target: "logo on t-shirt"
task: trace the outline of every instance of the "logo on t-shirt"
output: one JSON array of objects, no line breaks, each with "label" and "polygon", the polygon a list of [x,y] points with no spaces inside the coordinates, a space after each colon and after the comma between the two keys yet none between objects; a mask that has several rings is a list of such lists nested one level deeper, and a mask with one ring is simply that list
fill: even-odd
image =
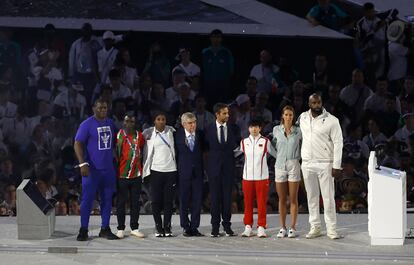
[{"label": "logo on t-shirt", "polygon": [[98,150],[106,150],[111,149],[112,143],[112,134],[110,126],[102,126],[104,127],[99,127],[97,128],[98,134]]}]

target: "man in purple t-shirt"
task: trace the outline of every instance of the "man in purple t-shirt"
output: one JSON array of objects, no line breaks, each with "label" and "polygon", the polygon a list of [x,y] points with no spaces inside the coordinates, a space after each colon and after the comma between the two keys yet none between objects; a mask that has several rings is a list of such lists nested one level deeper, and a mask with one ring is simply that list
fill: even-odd
[{"label": "man in purple t-shirt", "polygon": [[115,141],[115,127],[112,120],[107,117],[108,107],[106,101],[98,98],[93,107],[94,115],[82,122],[79,127],[75,139],[74,148],[77,157],[82,178],[82,184],[81,217],[81,227],[77,239],[79,241],[84,241],[88,240],[88,227],[90,214],[97,191],[100,197],[100,206],[102,222],[101,228],[99,236],[110,240],[119,238],[112,233],[109,224],[112,205],[112,197],[116,188],[116,180],[115,171],[113,163],[113,149]]}]

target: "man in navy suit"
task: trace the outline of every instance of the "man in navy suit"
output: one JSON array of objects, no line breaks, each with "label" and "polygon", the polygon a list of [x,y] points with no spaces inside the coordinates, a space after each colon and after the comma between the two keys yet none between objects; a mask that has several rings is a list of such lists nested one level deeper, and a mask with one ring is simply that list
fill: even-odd
[{"label": "man in navy suit", "polygon": [[[179,184],[180,210],[180,222],[181,226],[184,230],[183,236],[205,236],[198,231],[198,229],[200,222],[200,218],[202,202],[203,188],[203,157],[201,145],[202,141],[200,132],[196,131],[196,118],[194,114],[190,112],[182,113],[181,120],[183,128],[179,129],[176,134],[175,139],[177,160],[178,164]],[[189,209],[191,213],[191,221],[188,219]]]},{"label": "man in navy suit", "polygon": [[209,182],[211,201],[211,220],[212,228],[211,237],[219,237],[219,232],[220,222],[222,223],[226,236],[236,236],[231,227],[231,203],[232,189],[234,182],[234,175],[235,163],[233,150],[238,147],[240,140],[240,132],[235,125],[228,124],[229,116],[229,109],[227,105],[222,103],[216,103],[213,109],[216,117],[216,121],[205,129],[205,139],[209,149],[207,170]]}]

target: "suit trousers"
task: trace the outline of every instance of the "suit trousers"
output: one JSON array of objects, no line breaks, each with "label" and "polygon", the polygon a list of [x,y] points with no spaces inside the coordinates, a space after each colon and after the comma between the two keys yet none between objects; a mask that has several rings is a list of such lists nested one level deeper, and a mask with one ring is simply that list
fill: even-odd
[{"label": "suit trousers", "polygon": [[324,217],[327,229],[328,230],[336,230],[336,209],[334,195],[335,197],[334,179],[332,176],[332,163],[318,163],[302,162],[302,170],[305,187],[307,194],[309,217],[309,222],[312,227],[319,227],[321,226],[319,202],[320,194],[322,194],[322,196],[324,207]]}]

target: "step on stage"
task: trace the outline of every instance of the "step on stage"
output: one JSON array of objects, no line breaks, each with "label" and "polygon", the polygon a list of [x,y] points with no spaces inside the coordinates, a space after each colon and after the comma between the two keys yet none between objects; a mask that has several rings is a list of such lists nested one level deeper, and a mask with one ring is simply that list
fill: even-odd
[{"label": "step on stage", "polygon": [[[140,216],[140,228],[147,236],[144,240],[129,236],[121,240],[109,241],[98,237],[100,221],[100,216],[91,216],[90,233],[91,240],[84,242],[75,241],[79,226],[79,216],[56,217],[56,229],[51,239],[45,240],[17,240],[17,233],[16,217],[0,217],[0,265],[21,265],[51,264],[56,265],[89,264],[208,264],[273,264],[305,264],[309,265],[324,264],[388,264],[414,264],[414,239],[406,239],[404,246],[370,246],[370,240],[367,229],[367,214],[344,214],[338,215],[338,232],[345,237],[338,240],[331,240],[325,236],[314,239],[306,239],[305,235],[309,229],[307,221],[308,215],[300,214],[298,218],[299,223],[297,227],[298,237],[294,239],[282,238],[276,238],[279,229],[278,224],[278,215],[268,215],[268,238],[263,239],[255,237],[243,238],[241,236],[212,238],[210,236],[210,215],[202,215],[200,230],[206,237],[184,237],[179,226],[179,215],[173,215],[173,238],[155,238],[152,216],[148,215]],[[237,214],[232,217],[232,228],[239,236],[243,230],[243,215]],[[414,214],[407,214],[407,228],[414,227]],[[116,233],[116,216],[111,216],[111,230]],[[125,232],[129,235],[129,227]]]}]

